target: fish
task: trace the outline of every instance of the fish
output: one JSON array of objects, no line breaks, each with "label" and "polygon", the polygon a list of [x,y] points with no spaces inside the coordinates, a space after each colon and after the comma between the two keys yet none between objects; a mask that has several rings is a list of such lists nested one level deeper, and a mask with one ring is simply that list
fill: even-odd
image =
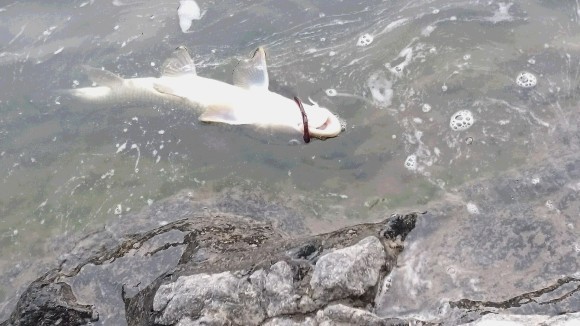
[{"label": "fish", "polygon": [[134,104],[154,102],[193,109],[199,113],[198,119],[205,123],[214,123],[241,126],[250,126],[258,130],[302,135],[306,143],[312,138],[325,139],[338,136],[343,130],[340,119],[329,110],[310,100],[311,104],[304,103],[297,98],[291,99],[269,90],[269,80],[264,47],[258,47],[248,59],[241,60],[233,71],[233,84],[197,75],[195,64],[186,47],[180,45],[162,65],[160,77],[131,78],[125,79],[109,71],[84,65],[81,67],[93,83],[92,87],[75,88],[67,91],[72,96],[86,102],[116,104],[129,103]]}]

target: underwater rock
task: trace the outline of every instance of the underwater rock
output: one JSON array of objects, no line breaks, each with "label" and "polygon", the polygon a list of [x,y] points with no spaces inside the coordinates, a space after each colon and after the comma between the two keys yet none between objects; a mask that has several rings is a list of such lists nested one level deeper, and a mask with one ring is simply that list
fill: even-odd
[{"label": "underwater rock", "polygon": [[65,325],[84,325],[92,321],[98,320],[98,313],[89,305],[85,305],[79,304],[69,285],[65,283],[57,282],[46,275],[31,284],[26,291],[22,294],[19,303],[9,319],[0,325],[56,325],[60,324]]}]

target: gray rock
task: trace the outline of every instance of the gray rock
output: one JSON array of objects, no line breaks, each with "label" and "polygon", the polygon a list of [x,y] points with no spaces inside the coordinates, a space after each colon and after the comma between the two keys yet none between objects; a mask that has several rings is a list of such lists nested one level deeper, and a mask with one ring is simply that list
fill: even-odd
[{"label": "gray rock", "polygon": [[[313,326],[324,325],[456,325],[469,322],[481,326],[502,322],[514,324],[575,325],[580,319],[578,314],[553,317],[547,315],[496,315],[512,305],[518,305],[530,298],[541,298],[547,302],[559,302],[573,297],[580,280],[571,276],[561,279],[555,284],[499,302],[478,301],[466,299],[448,303],[436,321],[425,322],[378,314],[378,299],[390,295],[392,278],[391,271],[403,249],[403,242],[417,221],[417,214],[396,215],[382,222],[357,225],[327,233],[303,238],[293,238],[266,223],[231,215],[225,214],[207,219],[194,217],[172,222],[145,232],[120,238],[119,245],[52,272],[33,283],[21,298],[11,318],[0,325],[39,325],[60,323],[70,325],[176,325],[180,326],[223,325]],[[562,306],[571,309],[572,305]]]},{"label": "gray rock", "polygon": [[385,269],[386,257],[384,248],[378,238],[372,236],[364,239],[355,245],[347,248],[339,249],[324,255],[318,259],[310,284],[313,290],[313,297],[317,299],[332,300],[346,297],[359,296],[363,295],[376,286],[379,279],[381,270]]},{"label": "gray rock", "polygon": [[[324,309],[332,300],[339,300],[346,306],[373,305],[376,285],[388,272],[387,267],[393,265],[399,251],[387,251],[378,237],[382,238],[386,244],[401,246],[401,234],[397,234],[396,241],[386,236],[385,230],[390,228],[392,218],[406,221],[405,225],[414,225],[417,214],[395,216],[385,222],[355,226],[303,239],[280,238],[279,234],[257,222],[238,218],[235,222],[228,217],[206,222],[196,221],[188,227],[199,237],[186,236],[184,241],[196,240],[184,253],[179,265],[170,273],[161,277],[141,292],[126,301],[129,324],[164,324],[199,325],[203,324],[254,325],[281,323],[314,323],[317,311]],[[330,312],[325,317],[328,322],[335,315]],[[203,260],[195,259],[203,251]],[[406,235],[413,227],[403,230]],[[311,296],[318,292],[316,299]]]},{"label": "gray rock", "polygon": [[263,326],[317,326],[318,324],[315,319],[310,317],[307,317],[302,320],[296,320],[288,318],[274,318],[261,325]]},{"label": "gray rock", "polygon": [[297,307],[297,301],[301,298],[294,292],[293,279],[293,273],[290,266],[284,261],[280,261],[271,266],[269,273],[262,270],[255,272],[250,278],[253,284],[258,285],[262,292],[262,299],[265,300],[266,311],[268,316],[271,317],[295,312]]},{"label": "gray rock", "polygon": [[179,277],[176,282],[171,283],[160,286],[154,297],[153,304],[153,310],[161,313],[156,322],[165,325],[174,324],[185,316],[197,319],[208,324],[217,324],[233,323],[239,325],[256,325],[266,318],[265,311],[260,307],[259,294],[254,286],[245,279],[241,279],[235,276],[230,271],[216,274],[199,274]]},{"label": "gray rock", "polygon": [[508,326],[527,326],[531,325],[548,326],[573,326],[580,325],[580,313],[575,313],[554,317],[543,315],[512,315],[488,314],[476,321],[469,323],[463,325],[467,326],[493,326],[497,325]]},{"label": "gray rock", "polygon": [[2,325],[56,325],[60,324],[65,325],[84,325],[90,322],[98,319],[98,313],[89,305],[82,305],[78,303],[69,285],[64,283],[54,282],[53,275],[48,274],[33,283],[22,296],[9,320],[5,321]]},{"label": "gray rock", "polygon": [[316,316],[316,319],[320,326],[349,325],[366,325],[370,326],[377,325],[382,325],[382,319],[367,310],[359,309],[340,304],[327,306],[324,310],[319,311]]}]

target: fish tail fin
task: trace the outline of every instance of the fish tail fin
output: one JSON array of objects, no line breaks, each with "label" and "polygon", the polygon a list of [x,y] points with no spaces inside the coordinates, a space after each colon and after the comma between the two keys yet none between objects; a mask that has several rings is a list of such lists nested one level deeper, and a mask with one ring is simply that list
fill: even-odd
[{"label": "fish tail fin", "polygon": [[56,90],[55,93],[58,96],[62,96],[83,102],[102,102],[108,100],[113,89],[121,87],[124,82],[123,78],[107,70],[96,68],[86,65],[80,65],[79,68],[88,78],[93,83],[94,87],[88,87],[69,89],[64,89]]},{"label": "fish tail fin", "polygon": [[84,102],[101,102],[108,99],[110,97],[111,91],[110,87],[100,86],[95,87],[89,87],[70,89],[60,89],[55,91],[55,96],[61,96]]}]

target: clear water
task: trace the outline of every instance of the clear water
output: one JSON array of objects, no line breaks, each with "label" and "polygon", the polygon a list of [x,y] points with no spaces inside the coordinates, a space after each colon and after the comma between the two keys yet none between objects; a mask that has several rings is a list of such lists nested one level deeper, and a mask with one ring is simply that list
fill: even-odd
[{"label": "clear water", "polygon": [[[198,1],[202,17],[192,22],[188,33],[182,32],[177,11],[178,1],[87,0],[50,3],[43,1],[5,1],[0,6],[0,274],[26,258],[51,263],[60,252],[47,244],[52,237],[81,234],[186,188],[210,195],[221,187],[249,181],[266,188],[277,198],[284,198],[311,217],[308,222],[313,233],[333,229],[341,225],[382,218],[395,211],[422,210],[446,200],[461,204],[463,211],[437,224],[437,230],[454,230],[462,219],[485,219],[485,202],[475,202],[457,189],[517,169],[577,154],[580,60],[580,7],[576,1],[445,1],[441,0],[395,1]],[[125,108],[77,106],[58,96],[57,90],[91,85],[78,67],[81,63],[104,68],[126,77],[158,76],[162,61],[179,45],[186,45],[195,58],[198,74],[230,82],[234,65],[259,45],[267,48],[271,90],[308,97],[337,113],[346,123],[346,130],[338,138],[292,146],[239,128],[200,124],[195,113],[158,105]],[[13,276],[15,284],[24,284],[39,275],[33,271],[20,271]],[[538,82],[532,87],[515,82],[523,71],[534,75]],[[15,295],[12,286],[0,287],[0,302]],[[577,213],[564,222],[572,236],[579,217]],[[424,274],[410,287],[430,288]],[[428,251],[431,245],[422,242],[409,255]],[[460,240],[451,233],[445,238],[453,248]],[[563,271],[556,267],[546,279]],[[384,314],[406,312],[392,308]],[[433,290],[434,297],[450,294]],[[564,251],[574,250],[570,242]]]}]

